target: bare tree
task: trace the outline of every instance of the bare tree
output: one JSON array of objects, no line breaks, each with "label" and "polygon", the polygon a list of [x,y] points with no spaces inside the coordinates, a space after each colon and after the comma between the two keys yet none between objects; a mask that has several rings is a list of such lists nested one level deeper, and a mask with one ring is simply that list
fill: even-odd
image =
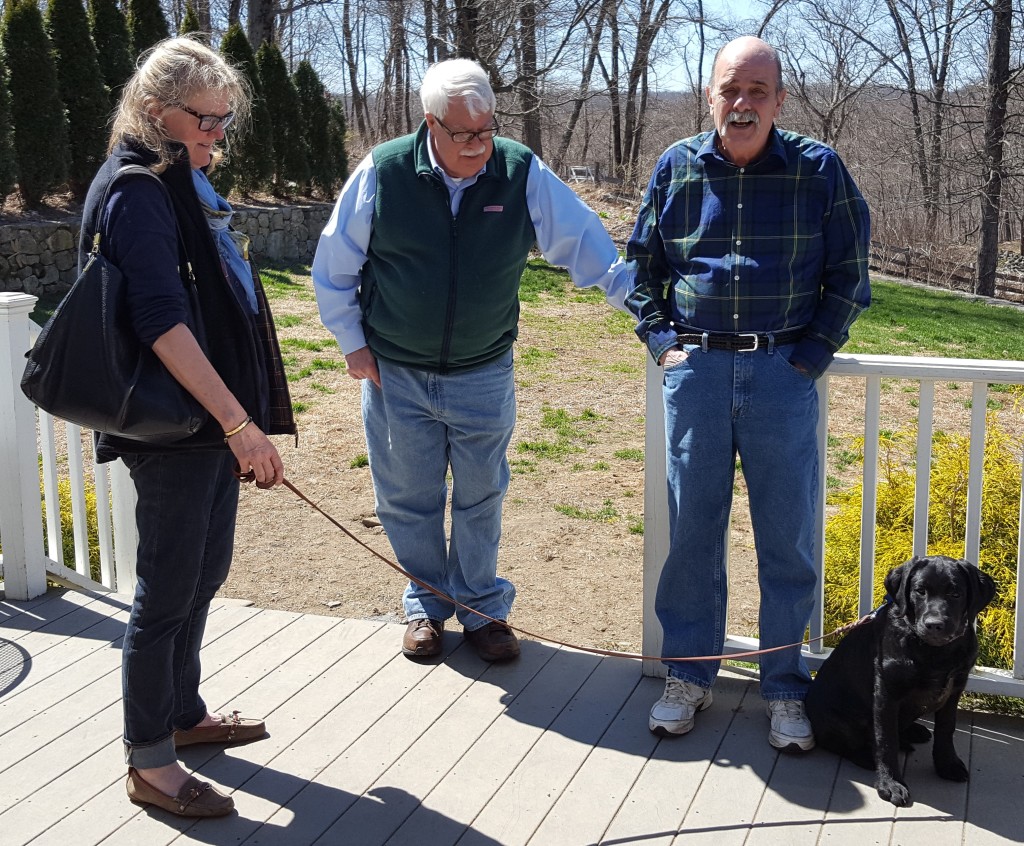
[{"label": "bare tree", "polygon": [[817,124],[808,133],[830,146],[838,146],[847,122],[856,107],[857,100],[891,59],[868,48],[860,36],[878,26],[877,4],[855,0],[840,0],[836,2],[811,1],[795,2],[776,9],[767,32],[769,39],[780,43],[787,87]]},{"label": "bare tree", "polygon": [[988,58],[988,72],[985,91],[986,103],[983,149],[985,172],[980,194],[980,233],[977,257],[977,274],[974,292],[987,296],[995,296],[995,275],[998,259],[1000,205],[1003,179],[1003,160],[1010,68],[1010,47],[1013,11],[1012,0],[993,0]]}]

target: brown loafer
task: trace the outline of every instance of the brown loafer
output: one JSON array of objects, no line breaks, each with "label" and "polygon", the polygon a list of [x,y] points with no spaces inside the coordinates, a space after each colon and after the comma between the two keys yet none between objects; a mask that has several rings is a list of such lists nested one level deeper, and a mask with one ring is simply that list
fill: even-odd
[{"label": "brown loafer", "polygon": [[197,726],[188,730],[176,731],[174,735],[175,746],[180,747],[203,743],[236,744],[264,737],[267,733],[265,723],[262,719],[241,717],[237,710],[227,714],[222,714],[220,723],[207,726]]},{"label": "brown loafer", "polygon": [[203,782],[191,775],[175,797],[164,793],[145,780],[134,767],[130,767],[126,784],[127,794],[132,802],[141,805],[151,805],[183,817],[213,817],[224,816],[232,812],[234,805],[232,797],[221,793],[208,782]]},{"label": "brown loafer", "polygon": [[402,653],[410,657],[423,658],[436,656],[442,652],[442,636],[445,622],[424,618],[409,621],[403,637],[402,646]]},{"label": "brown loafer", "polygon": [[519,642],[511,628],[504,622],[495,621],[473,630],[464,630],[464,637],[474,648],[481,659],[491,662],[508,660],[518,657],[520,653]]}]

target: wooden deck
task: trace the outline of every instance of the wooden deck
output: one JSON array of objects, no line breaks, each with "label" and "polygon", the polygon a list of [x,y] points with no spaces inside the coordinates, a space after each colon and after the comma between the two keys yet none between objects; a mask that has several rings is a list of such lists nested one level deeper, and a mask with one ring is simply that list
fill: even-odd
[{"label": "wooden deck", "polygon": [[183,749],[182,761],[235,795],[237,814],[196,823],[134,806],[126,800],[121,746],[120,641],[128,607],[123,597],[54,591],[28,603],[0,602],[0,841],[4,844],[264,844],[268,846],[415,844],[573,846],[633,844],[913,844],[973,846],[1024,841],[1024,720],[964,712],[956,745],[972,771],[969,786],[941,781],[932,770],[927,746],[906,763],[915,805],[899,810],[877,799],[869,774],[819,750],[801,758],[776,753],[766,742],[767,722],[754,680],[735,672],[724,673],[715,688],[716,700],[687,738],[660,741],[646,730],[647,711],[662,689],[660,680],[641,678],[639,665],[527,642],[518,662],[486,666],[452,633],[446,634],[446,657],[436,664],[416,664],[399,655],[402,626],[259,609],[233,600],[218,601],[211,614],[204,647],[204,696],[215,710],[228,706],[268,717],[269,738],[229,750],[202,746]]}]

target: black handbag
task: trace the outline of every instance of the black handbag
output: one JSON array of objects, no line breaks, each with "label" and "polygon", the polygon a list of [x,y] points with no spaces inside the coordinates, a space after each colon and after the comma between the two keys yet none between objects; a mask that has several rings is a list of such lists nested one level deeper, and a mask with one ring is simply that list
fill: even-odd
[{"label": "black handbag", "polygon": [[[128,439],[158,444],[173,443],[195,434],[208,419],[208,412],[180,385],[150,348],[140,343],[132,328],[127,309],[126,288],[121,272],[100,253],[100,232],[96,232],[86,266],[41,331],[32,349],[25,354],[28,361],[20,384],[24,394],[40,408],[53,415],[86,428]],[[192,331],[205,351],[205,343],[194,278],[178,228],[181,279],[188,293]],[[125,166],[117,172],[105,191],[101,209],[105,209],[111,188],[121,176],[132,173],[147,174],[167,190],[160,179],[144,166]]]}]

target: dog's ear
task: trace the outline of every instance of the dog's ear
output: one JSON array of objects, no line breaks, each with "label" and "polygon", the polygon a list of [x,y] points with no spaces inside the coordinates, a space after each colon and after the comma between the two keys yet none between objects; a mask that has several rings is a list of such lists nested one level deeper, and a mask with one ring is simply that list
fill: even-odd
[{"label": "dog's ear", "polygon": [[958,568],[962,571],[969,593],[967,605],[969,616],[973,618],[993,600],[997,589],[994,580],[971,562],[962,559],[957,562]]},{"label": "dog's ear", "polygon": [[905,616],[908,605],[908,595],[912,572],[924,560],[916,556],[906,562],[894,568],[886,575],[884,583],[888,596],[892,601],[896,615],[901,617]]}]

